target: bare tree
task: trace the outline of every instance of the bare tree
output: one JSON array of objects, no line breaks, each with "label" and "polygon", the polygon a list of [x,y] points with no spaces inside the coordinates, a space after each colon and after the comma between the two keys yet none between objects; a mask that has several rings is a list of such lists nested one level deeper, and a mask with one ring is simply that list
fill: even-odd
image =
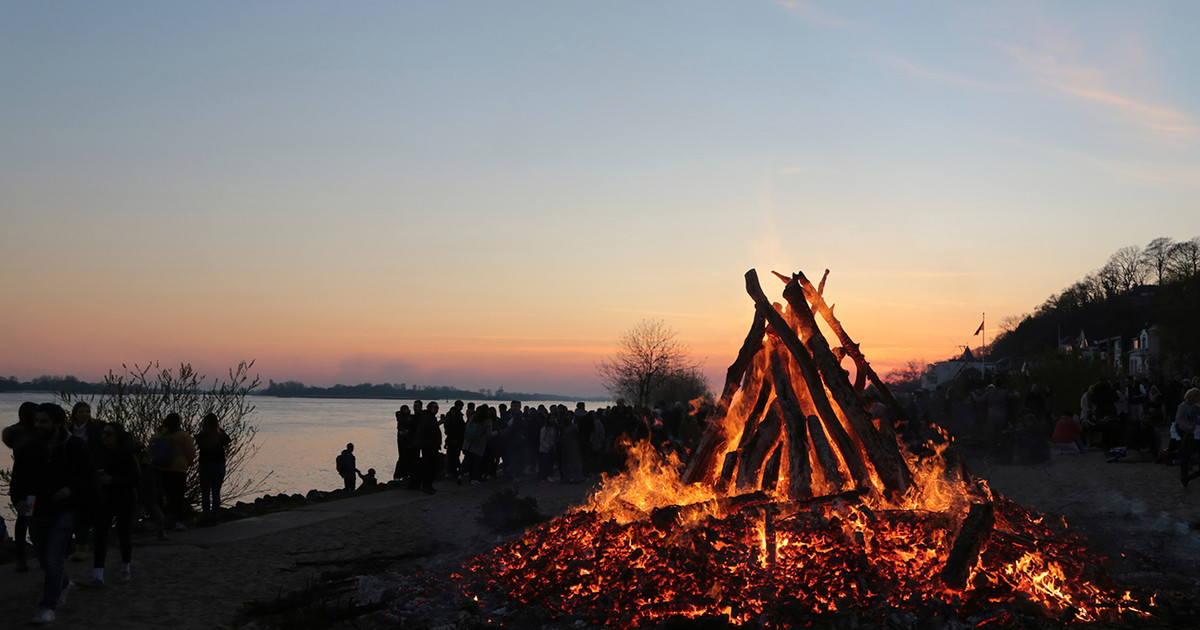
[{"label": "bare tree", "polygon": [[1130,290],[1134,287],[1144,283],[1147,273],[1140,247],[1136,246],[1127,246],[1118,250],[1111,255],[1101,272],[1102,279],[1108,274],[1108,278],[1113,284],[1116,291],[1112,295]]},{"label": "bare tree", "polygon": [[1166,237],[1159,237],[1152,240],[1142,252],[1143,264],[1153,274],[1157,284],[1161,285],[1169,275],[1172,252],[1175,244],[1172,238]]},{"label": "bare tree", "polygon": [[1200,272],[1200,235],[1189,240],[1175,243],[1171,250],[1170,256],[1171,260],[1170,264],[1171,276],[1175,280],[1190,278]]},{"label": "bare tree", "polygon": [[616,353],[598,362],[597,370],[607,390],[614,396],[627,398],[639,406],[647,405],[670,384],[691,380],[700,383],[704,389],[699,395],[707,394],[707,382],[700,371],[700,363],[690,357],[691,350],[679,341],[677,332],[658,320],[644,320],[620,336]]},{"label": "bare tree", "polygon": [[[146,444],[167,414],[173,412],[181,414],[184,430],[194,433],[199,429],[201,418],[211,412],[219,417],[221,428],[232,438],[227,454],[227,479],[223,499],[232,500],[259,492],[265,485],[266,478],[250,476],[244,467],[260,448],[253,442],[258,429],[253,420],[255,406],[246,399],[261,384],[258,375],[250,375],[255,361],[243,362],[228,371],[228,379],[214,378],[210,381],[187,363],[181,363],[178,369],[163,368],[156,362],[143,366],[122,366],[122,372],[109,371],[105,378],[105,393],[97,400],[70,393],[61,393],[60,398],[68,407],[81,399],[91,403],[98,417],[122,424],[137,444]],[[194,466],[188,473],[187,488],[191,499],[198,499],[199,481]]]}]

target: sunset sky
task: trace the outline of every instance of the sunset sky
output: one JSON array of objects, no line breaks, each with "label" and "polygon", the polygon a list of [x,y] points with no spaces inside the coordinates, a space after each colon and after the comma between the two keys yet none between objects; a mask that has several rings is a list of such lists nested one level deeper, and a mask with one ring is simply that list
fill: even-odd
[{"label": "sunset sky", "polygon": [[125,363],[189,361],[211,375],[250,358],[263,378],[319,385],[391,382],[586,395],[603,394],[594,366],[642,318],[663,319],[704,362],[716,388],[754,314],[741,276],[756,267],[773,297],[783,288],[768,273],[832,269],[826,295],[878,371],[960,352],[987,312],[989,339],[1002,317],[1024,313],[1103,263],[1113,251],[1163,236],[1184,240],[1200,234],[1200,2],[864,2],[642,0],[630,2],[1,2],[0,10],[0,376],[71,374],[90,381]]}]

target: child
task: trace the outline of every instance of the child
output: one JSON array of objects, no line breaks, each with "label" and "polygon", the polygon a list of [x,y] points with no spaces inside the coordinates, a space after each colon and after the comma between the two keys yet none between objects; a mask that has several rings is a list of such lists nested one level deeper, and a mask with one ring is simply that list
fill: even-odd
[{"label": "child", "polygon": [[369,468],[366,474],[359,473],[359,476],[362,482],[361,489],[374,489],[379,485],[376,476],[376,472],[374,468]]}]

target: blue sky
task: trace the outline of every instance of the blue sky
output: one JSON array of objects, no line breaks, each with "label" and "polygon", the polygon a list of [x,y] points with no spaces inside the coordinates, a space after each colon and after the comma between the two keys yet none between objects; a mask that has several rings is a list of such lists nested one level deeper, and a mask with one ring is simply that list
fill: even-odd
[{"label": "blue sky", "polygon": [[1124,246],[1200,234],[1195,203],[1200,167],[1194,2],[847,3],[774,2],[0,3],[0,257],[12,306],[0,313],[0,372],[22,376],[70,372],[89,379],[123,362],[190,360],[217,372],[243,358],[257,358],[265,377],[314,383],[400,381],[589,394],[599,390],[593,367],[622,331],[644,317],[664,319],[705,359],[715,380],[734,355],[753,312],[740,283],[745,269],[831,273],[830,291],[848,328],[878,365],[943,358],[970,339],[983,311],[992,320],[1028,311]]}]

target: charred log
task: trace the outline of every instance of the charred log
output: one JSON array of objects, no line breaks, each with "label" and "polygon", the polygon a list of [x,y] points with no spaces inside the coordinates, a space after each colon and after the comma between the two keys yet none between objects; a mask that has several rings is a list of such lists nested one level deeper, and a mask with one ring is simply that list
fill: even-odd
[{"label": "charred log", "polygon": [[729,404],[737,390],[752,360],[763,346],[763,339],[766,327],[766,320],[762,315],[756,312],[749,332],[737,356],[727,371],[726,382],[720,400],[720,408],[723,412],[728,409]]},{"label": "charred log", "polygon": [[871,420],[863,408],[862,400],[847,380],[844,372],[817,326],[813,314],[804,298],[802,290],[797,282],[791,282],[784,290],[784,296],[796,317],[801,333],[805,338],[805,343],[827,387],[857,435],[864,450],[884,485],[889,491],[904,493],[911,484],[911,475],[895,441],[888,442],[881,439]]},{"label": "charred log", "polygon": [[[832,449],[819,419],[814,415],[809,415],[806,421],[812,448],[826,481],[834,488],[841,489],[845,484],[845,480],[842,474],[836,457]],[[864,480],[856,480],[860,486],[866,485]]]},{"label": "charred log", "polygon": [[970,570],[978,560],[980,551],[991,533],[995,522],[993,503],[978,503],[972,505],[960,529],[941,574],[943,584],[950,588],[961,589],[965,587]]},{"label": "charred log", "polygon": [[798,417],[788,419],[785,423],[788,463],[788,497],[793,500],[799,500],[811,497],[812,470],[808,455],[808,444],[804,422]]}]

